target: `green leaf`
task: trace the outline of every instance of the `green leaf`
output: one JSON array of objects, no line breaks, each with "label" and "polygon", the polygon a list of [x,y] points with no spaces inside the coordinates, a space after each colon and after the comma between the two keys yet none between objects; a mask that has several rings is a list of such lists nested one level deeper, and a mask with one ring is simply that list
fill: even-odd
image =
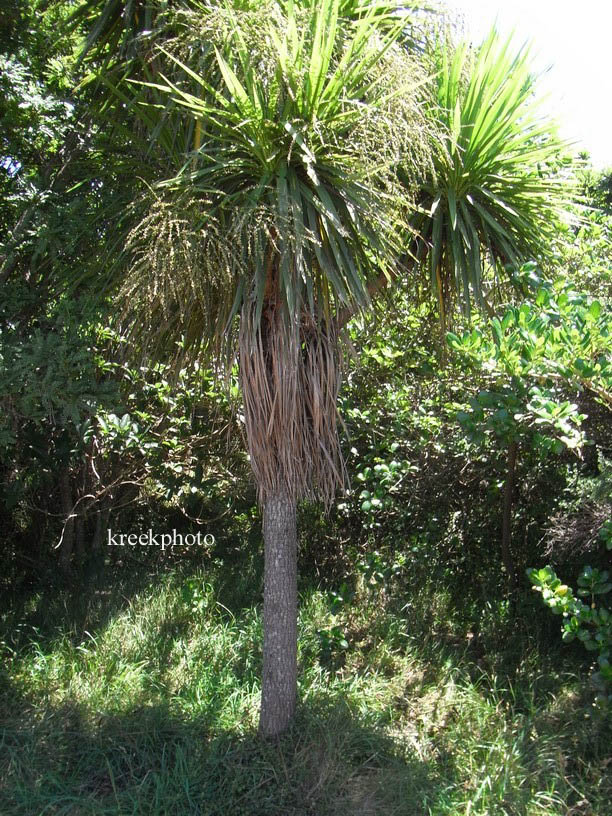
[{"label": "green leaf", "polygon": [[588,316],[594,320],[598,319],[601,313],[601,304],[597,301],[593,301],[588,310]]}]

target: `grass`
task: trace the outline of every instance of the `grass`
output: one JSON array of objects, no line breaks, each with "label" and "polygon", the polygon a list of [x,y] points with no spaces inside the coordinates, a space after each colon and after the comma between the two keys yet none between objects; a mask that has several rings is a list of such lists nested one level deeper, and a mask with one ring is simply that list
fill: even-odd
[{"label": "grass", "polygon": [[[293,730],[279,741],[263,742],[256,735],[261,657],[261,618],[253,596],[238,592],[213,568],[208,574],[162,576],[130,595],[129,586],[58,601],[54,608],[39,597],[19,616],[5,617],[0,702],[0,815],[5,816],[199,815],[204,816],[488,816],[609,816],[612,812],[610,726],[590,714],[584,680],[563,668],[557,654],[547,655],[525,636],[520,650],[508,635],[505,653],[476,647],[460,628],[442,630],[447,611],[443,597],[402,606],[392,592],[371,594],[362,587],[333,620],[324,591],[302,587],[300,626],[300,707]],[[328,631],[337,624],[349,640],[348,650],[336,643],[325,649],[320,631]],[[419,628],[426,606],[433,618]]]}]

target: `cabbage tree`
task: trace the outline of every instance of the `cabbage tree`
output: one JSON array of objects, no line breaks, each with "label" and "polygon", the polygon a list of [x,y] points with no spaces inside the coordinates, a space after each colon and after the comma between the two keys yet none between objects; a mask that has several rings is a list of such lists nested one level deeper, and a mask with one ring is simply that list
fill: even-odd
[{"label": "cabbage tree", "polygon": [[554,122],[541,112],[541,99],[534,94],[535,79],[530,70],[529,49],[514,50],[512,40],[502,41],[494,28],[479,48],[473,49],[464,41],[455,47],[447,41],[436,52],[436,106],[432,112],[446,133],[445,149],[435,152],[431,171],[421,185],[420,214],[413,222],[420,235],[418,254],[429,273],[434,291],[438,294],[441,319],[444,328],[446,302],[457,293],[469,316],[471,301],[484,306],[483,275],[489,266],[497,274],[507,266],[518,268],[524,261],[549,258],[558,234],[559,221],[571,195],[567,179],[559,169],[561,156],[567,146],[558,139]]},{"label": "cabbage tree", "polygon": [[317,0],[302,4],[269,2],[218,6],[187,3],[175,13],[173,35],[145,47],[139,82],[116,83],[117,71],[109,74],[124,123],[133,118],[133,146],[143,143],[142,173],[151,179],[151,165],[168,171],[153,182],[138,206],[142,214],[125,241],[120,299],[125,304],[124,319],[138,345],[167,356],[179,348],[181,361],[211,359],[220,371],[238,362],[247,446],[263,512],[265,563],[264,590],[264,654],[260,730],[265,735],[279,734],[290,723],[297,702],[297,504],[303,498],[317,498],[329,505],[346,478],[338,439],[336,402],[340,381],[340,337],[338,313],[369,309],[371,284],[381,275],[391,278],[408,237],[407,219],[430,151],[431,129],[423,113],[422,94],[427,79],[399,41],[408,24],[405,6],[398,15],[396,3],[350,4],[351,17],[342,17],[339,0]]}]

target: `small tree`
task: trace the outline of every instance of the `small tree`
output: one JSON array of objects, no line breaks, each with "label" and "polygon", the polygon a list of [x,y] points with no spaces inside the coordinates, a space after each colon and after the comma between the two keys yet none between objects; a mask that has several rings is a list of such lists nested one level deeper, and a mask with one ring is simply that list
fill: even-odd
[{"label": "small tree", "polygon": [[[227,367],[238,356],[247,442],[265,518],[264,657],[261,730],[266,736],[281,732],[290,722],[296,702],[296,505],[300,498],[318,497],[328,504],[345,479],[336,426],[336,400],[340,379],[339,330],[356,311],[370,308],[372,294],[413,266],[431,244],[433,276],[439,285],[441,257],[447,257],[465,230],[474,276],[471,293],[477,295],[483,244],[494,259],[519,257],[533,242],[541,247],[540,230],[559,201],[556,187],[543,181],[534,167],[557,150],[544,128],[527,123],[523,85],[501,81],[505,68],[518,71],[522,63],[494,55],[493,40],[481,50],[465,107],[474,117],[455,118],[447,141],[443,121],[448,112],[431,103],[429,120],[418,87],[426,81],[404,45],[410,21],[405,8],[390,0],[364,5],[356,0],[325,0],[206,6],[196,3],[150,4],[150,20],[157,14],[156,42],[131,3],[129,20],[139,37],[118,37],[114,23],[122,2],[108,0],[87,44],[101,61],[101,81],[112,88],[114,102],[103,101],[129,130],[131,150],[143,145],[142,168],[153,183],[153,192],[140,203],[141,217],[127,240],[122,295],[134,334],[150,353],[172,354],[179,342],[181,359],[210,355]],[[470,222],[462,210],[475,199],[478,184],[485,199],[509,213],[519,203],[520,213],[498,219],[479,201],[478,218]],[[94,50],[95,36],[127,57],[114,61],[104,46]],[[494,100],[502,131],[489,121],[487,105]],[[140,80],[140,94],[122,80],[129,75]],[[467,171],[470,181],[458,192],[446,179],[459,183]],[[98,8],[103,0],[89,0],[84,9]],[[495,79],[498,96],[484,93]],[[450,225],[441,239],[442,213]],[[421,217],[414,217],[416,198],[421,205]],[[461,272],[464,255],[454,253]],[[437,169],[430,156],[435,142]],[[491,241],[492,221],[499,241]],[[486,137],[474,138],[487,125]]]},{"label": "small tree", "polygon": [[[264,591],[264,656],[260,732],[270,737],[289,726],[297,700],[297,501],[317,497],[328,505],[346,481],[336,424],[340,366],[338,312],[370,308],[369,282],[380,273],[390,275],[407,233],[407,218],[416,186],[414,179],[428,153],[429,128],[418,95],[424,80],[417,65],[397,42],[408,24],[394,2],[349,9],[353,19],[341,18],[338,0],[321,0],[302,6],[272,2],[254,8],[212,7],[194,13],[184,6],[175,20],[176,27],[142,69],[145,76],[156,75],[137,87],[139,96],[130,98],[126,86],[115,88],[148,129],[154,149],[170,158],[174,175],[161,179],[147,199],[149,207],[127,238],[127,271],[120,294],[134,337],[145,338],[149,350],[167,355],[180,346],[180,359],[210,356],[227,367],[238,359],[247,445],[263,511],[265,558]],[[401,164],[410,184],[399,185],[396,168]]]}]

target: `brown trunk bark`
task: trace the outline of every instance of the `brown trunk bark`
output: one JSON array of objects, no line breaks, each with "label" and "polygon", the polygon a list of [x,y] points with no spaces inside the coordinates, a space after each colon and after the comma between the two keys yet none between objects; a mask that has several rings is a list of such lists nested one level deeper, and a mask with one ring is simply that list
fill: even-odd
[{"label": "brown trunk bark", "polygon": [[297,535],[296,502],[282,494],[266,498],[264,506],[263,532],[264,536],[264,560],[263,664],[262,695],[259,730],[263,737],[274,737],[287,729],[294,715],[297,695]]},{"label": "brown trunk bark", "polygon": [[517,442],[513,440],[508,445],[505,483],[504,488],[504,501],[502,531],[502,561],[506,570],[509,589],[512,590],[515,586],[516,578],[511,548],[512,499],[513,495],[517,454]]},{"label": "brown trunk bark", "polygon": [[446,368],[447,362],[446,333],[446,312],[444,298],[443,286],[441,276],[440,267],[439,264],[436,273],[437,291],[438,299],[440,326],[440,362],[443,368]]}]

